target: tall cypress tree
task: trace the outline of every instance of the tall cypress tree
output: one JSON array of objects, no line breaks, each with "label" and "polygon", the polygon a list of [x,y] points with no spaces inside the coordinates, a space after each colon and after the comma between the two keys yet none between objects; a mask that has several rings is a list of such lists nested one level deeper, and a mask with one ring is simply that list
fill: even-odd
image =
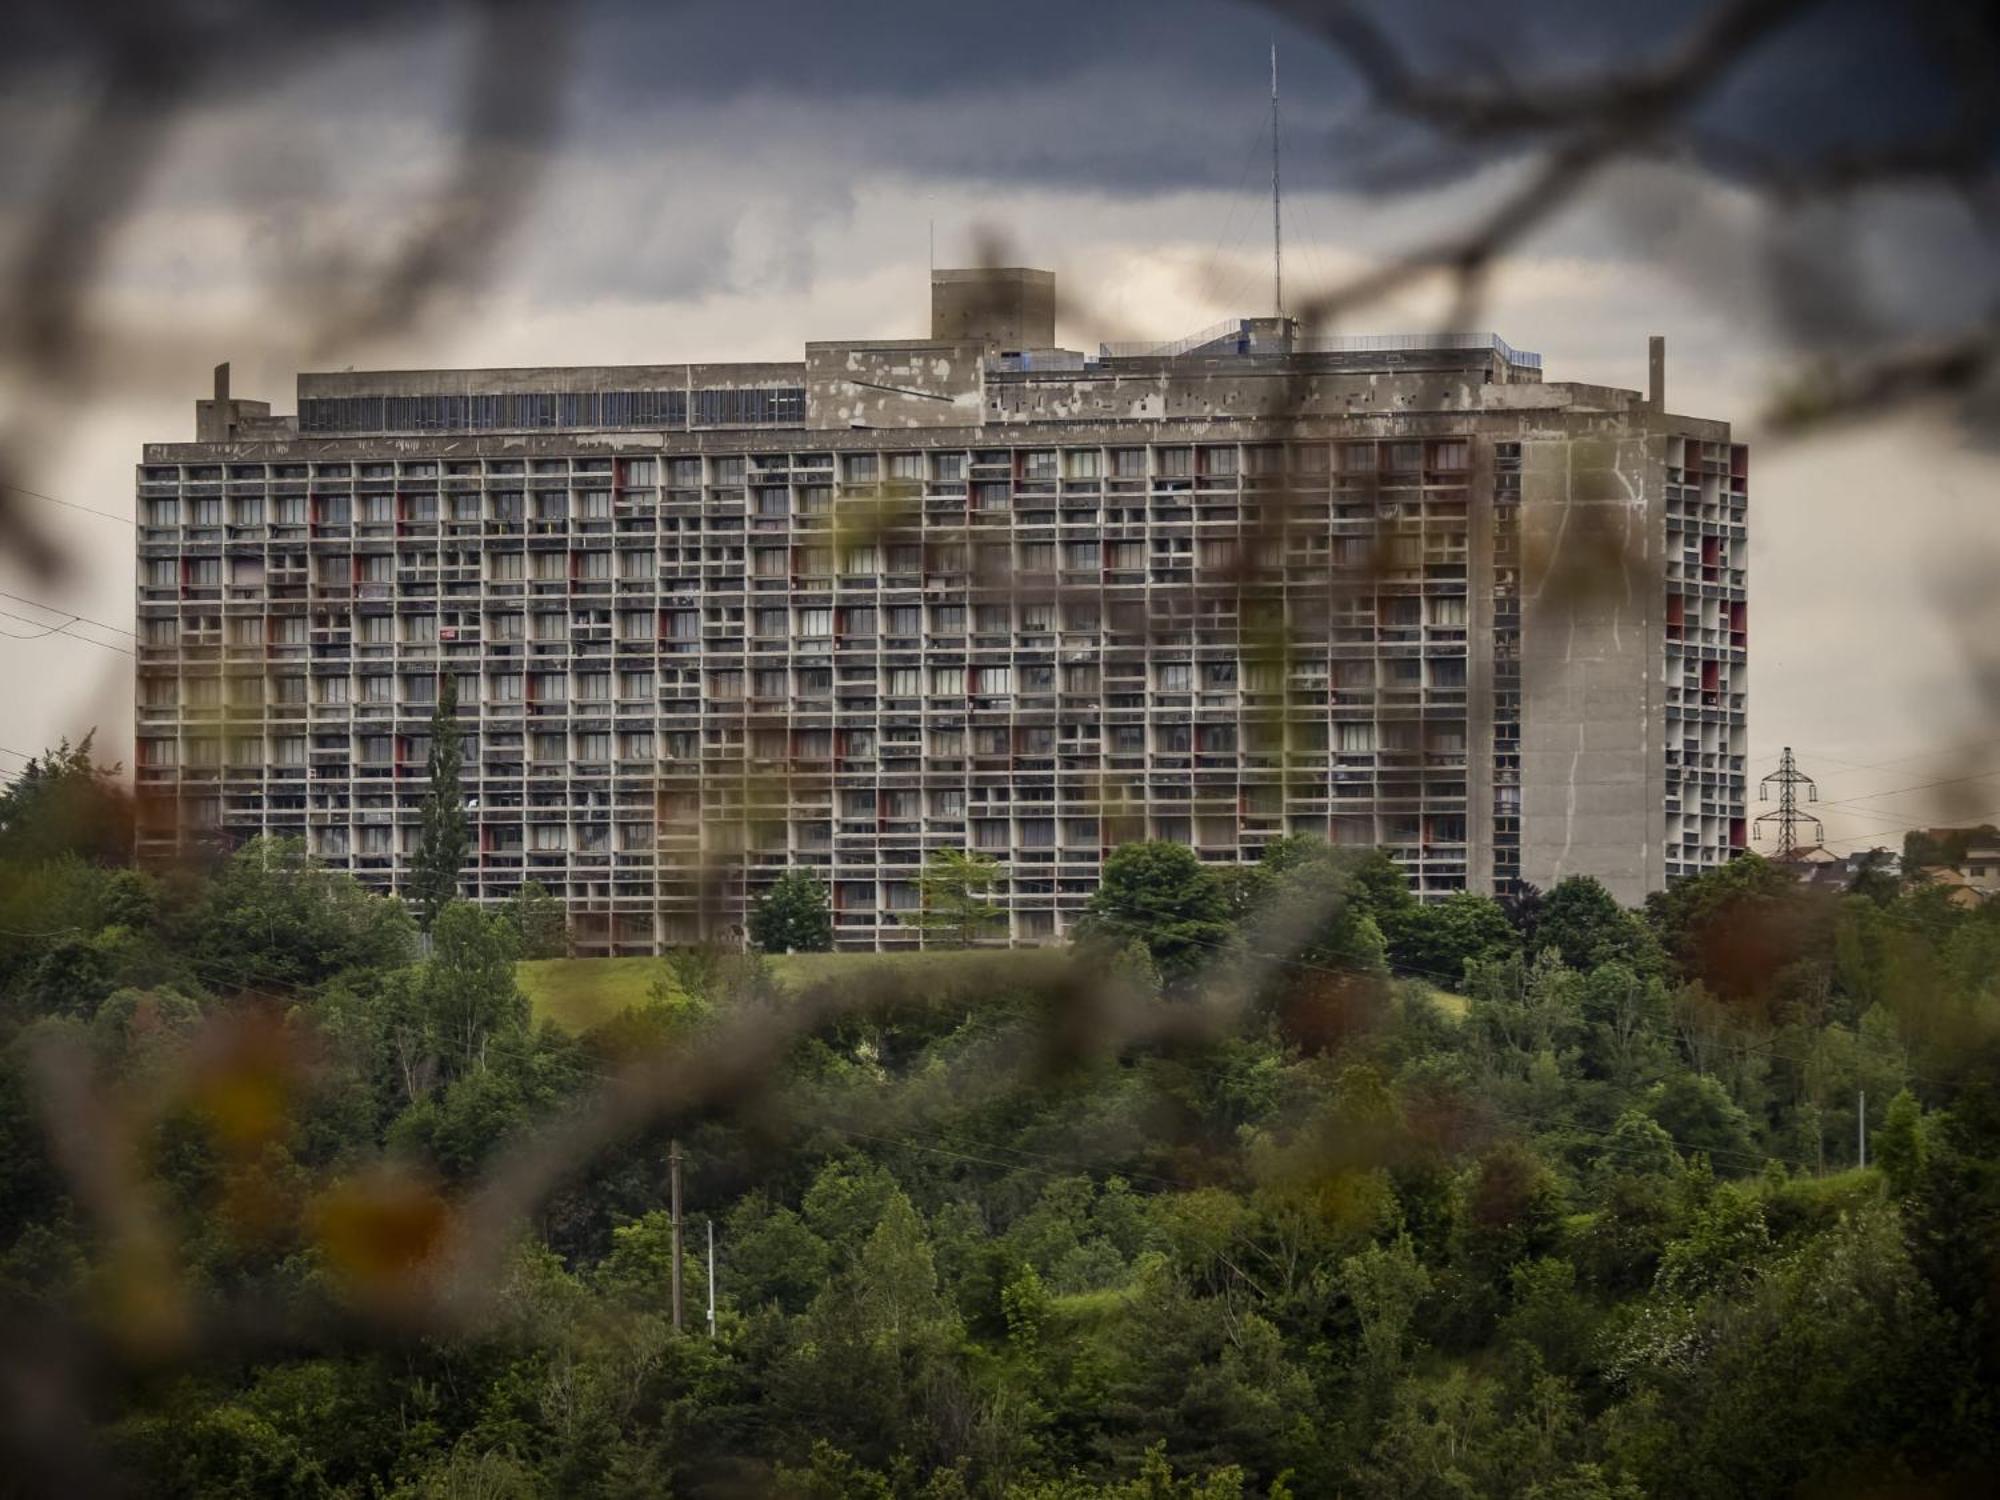
[{"label": "tall cypress tree", "polygon": [[461,782],[462,744],[457,722],[456,677],[446,672],[432,719],[428,769],[428,790],[422,807],[420,837],[408,890],[421,927],[428,933],[439,912],[455,897],[470,843]]}]

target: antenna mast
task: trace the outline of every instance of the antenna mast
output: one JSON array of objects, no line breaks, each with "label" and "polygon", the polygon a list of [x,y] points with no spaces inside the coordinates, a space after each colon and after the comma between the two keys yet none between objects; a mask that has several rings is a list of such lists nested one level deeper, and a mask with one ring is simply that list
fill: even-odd
[{"label": "antenna mast", "polygon": [[1275,315],[1282,317],[1284,312],[1282,289],[1282,250],[1278,65],[1276,46],[1273,41],[1270,51],[1271,73],[1271,110],[1273,265]]},{"label": "antenna mast", "polygon": [[1778,859],[1787,859],[1799,851],[1798,826],[1802,823],[1811,823],[1816,841],[1824,842],[1824,830],[1818,819],[1799,811],[1797,789],[1802,786],[1807,790],[1807,802],[1817,802],[1817,789],[1813,779],[1797,770],[1791,746],[1783,747],[1779,769],[1760,781],[1760,800],[1769,800],[1769,788],[1774,783],[1779,787],[1779,804],[1777,810],[1759,815],[1754,821],[1754,835],[1761,840],[1765,823],[1774,822],[1777,826],[1778,844],[1773,856]]}]

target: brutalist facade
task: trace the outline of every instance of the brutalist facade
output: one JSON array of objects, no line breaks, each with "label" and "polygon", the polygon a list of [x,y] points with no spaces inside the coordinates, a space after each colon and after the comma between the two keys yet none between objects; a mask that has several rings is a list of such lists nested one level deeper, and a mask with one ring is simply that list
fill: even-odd
[{"label": "brutalist facade", "polygon": [[1315,339],[1283,319],[1242,319],[1170,345],[1056,350],[1047,272],[937,272],[931,339],[807,345],[803,363],[302,374],[295,418],[218,391],[197,406],[197,442],[148,445],[138,474],[137,731],[141,855],[162,860],[263,832],[302,836],[316,855],[384,887],[401,882],[414,851],[431,715],[445,675],[456,680],[475,845],[465,893],[498,900],[531,879],[568,900],[580,952],[634,952],[737,931],[756,893],[786,868],[813,868],[831,889],[842,947],[915,946],[919,871],[930,850],[966,847],[994,855],[1012,942],[1051,941],[1072,921],[1117,843],[1158,836],[1232,863],[1291,831],[1388,848],[1426,897],[1594,873],[1627,902],[1744,845],[1747,457],[1724,423],[1666,414],[1658,349],[1649,393],[1543,381],[1538,360],[1491,336]]}]

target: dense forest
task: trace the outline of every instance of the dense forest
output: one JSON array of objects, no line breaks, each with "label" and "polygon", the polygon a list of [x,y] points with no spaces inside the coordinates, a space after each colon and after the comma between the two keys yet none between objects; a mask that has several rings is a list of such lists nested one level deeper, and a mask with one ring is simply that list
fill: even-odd
[{"label": "dense forest", "polygon": [[[1627,911],[1586,878],[1502,904],[1467,894],[1420,906],[1384,856],[1287,839],[1245,871],[1208,868],[1176,844],[1122,847],[1066,955],[942,954],[786,985],[759,954],[695,950],[661,960],[650,1000],[581,1035],[536,1021],[513,961],[550,943],[550,908],[530,891],[509,911],[439,901],[421,942],[414,914],[282,843],[256,843],[203,870],[130,869],[117,797],[83,749],[42,760],[0,797],[0,1282],[6,1303],[7,1487],[170,1496],[1188,1497],[1930,1495],[1978,1493],[2000,1459],[2000,913],[1874,872],[1831,892],[1751,856]],[[927,941],[978,942],[982,876],[963,855],[925,884]],[[669,1158],[680,1157],[684,1330],[674,1331]],[[823,933],[803,880],[757,930]]]}]

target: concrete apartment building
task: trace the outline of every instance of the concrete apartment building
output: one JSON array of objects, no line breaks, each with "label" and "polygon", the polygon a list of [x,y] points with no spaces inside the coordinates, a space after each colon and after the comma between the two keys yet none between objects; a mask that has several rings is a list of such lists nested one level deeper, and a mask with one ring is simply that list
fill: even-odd
[{"label": "concrete apartment building", "polygon": [[914,946],[919,868],[930,850],[971,847],[999,858],[1011,941],[1050,941],[1067,929],[1120,841],[1167,837],[1230,863],[1293,831],[1389,849],[1425,897],[1593,873],[1627,903],[1744,847],[1747,458],[1723,422],[1667,414],[1658,341],[1648,393],[1543,380],[1539,359],[1490,336],[1314,338],[1283,318],[1241,319],[1172,344],[1058,350],[1049,272],[937,271],[929,339],[808,344],[799,363],[301,374],[295,417],[231,396],[224,368],[191,442],[147,445],[138,474],[137,768],[143,857],[170,858],[264,832],[302,836],[317,856],[384,887],[402,882],[414,851],[431,716],[443,673],[456,678],[475,841],[466,894],[499,900],[532,879],[567,899],[581,952],[636,953],[736,928],[759,891],[786,868],[810,867],[828,883],[841,947]]}]

